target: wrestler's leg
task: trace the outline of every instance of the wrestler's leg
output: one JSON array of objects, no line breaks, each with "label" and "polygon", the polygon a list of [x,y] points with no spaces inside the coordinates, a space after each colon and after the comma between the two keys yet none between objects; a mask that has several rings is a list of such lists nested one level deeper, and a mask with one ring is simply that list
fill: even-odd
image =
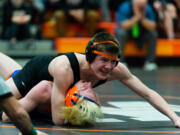
[{"label": "wrestler's leg", "polygon": [[14,72],[14,71],[18,69],[22,69],[22,67],[15,61],[11,58],[4,54],[0,52],[0,74],[3,78],[4,79],[6,80],[10,74]]},{"label": "wrestler's leg", "polygon": [[[50,103],[51,93],[52,83],[48,81],[42,81],[34,87],[28,92],[26,96],[20,99],[19,101],[23,108],[28,112],[30,112],[37,107],[42,104],[46,104],[47,107],[49,107]],[[5,113],[3,113],[2,118],[3,121],[5,122],[9,122],[9,119]]]},{"label": "wrestler's leg", "polygon": [[13,78],[8,79],[9,76],[11,74],[16,70],[22,69],[22,67],[15,61],[11,58],[4,54],[0,52],[0,75],[4,78],[2,79],[6,79],[4,80],[9,79],[6,82],[6,83],[11,90],[13,94],[16,98],[20,98],[21,97],[21,93],[20,95],[19,91],[14,83],[15,82],[11,79]]},{"label": "wrestler's leg", "polygon": [[19,91],[17,87],[12,78],[8,78],[10,79],[6,80],[6,83],[7,85],[10,89],[12,93],[15,97],[17,99],[23,98],[22,97],[22,96]]},{"label": "wrestler's leg", "polygon": [[30,90],[27,95],[19,100],[20,103],[27,112],[29,112],[36,108],[38,105],[42,104],[46,104],[48,107],[47,103],[48,104],[50,105],[51,91],[52,85],[53,84],[48,81],[44,80],[42,81]]}]

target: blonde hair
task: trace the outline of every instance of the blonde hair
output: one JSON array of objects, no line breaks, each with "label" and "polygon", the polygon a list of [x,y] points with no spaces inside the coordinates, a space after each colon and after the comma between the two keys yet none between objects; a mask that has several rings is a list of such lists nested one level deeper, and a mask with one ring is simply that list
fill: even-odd
[{"label": "blonde hair", "polygon": [[94,124],[96,122],[96,118],[103,118],[103,114],[101,110],[100,106],[98,106],[98,105],[94,103],[83,99],[83,97],[82,97],[78,99],[77,104],[71,107],[63,107],[63,111],[64,113],[63,115],[65,120],[69,123],[73,125],[76,125],[81,126],[87,124]]}]

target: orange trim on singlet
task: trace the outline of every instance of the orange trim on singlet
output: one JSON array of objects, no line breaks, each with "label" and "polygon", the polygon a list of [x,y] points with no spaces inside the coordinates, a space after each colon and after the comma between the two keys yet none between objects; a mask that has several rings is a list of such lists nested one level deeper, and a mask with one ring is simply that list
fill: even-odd
[{"label": "orange trim on singlet", "polygon": [[99,42],[95,42],[90,46],[98,45],[99,44],[110,43],[116,46],[118,46],[118,44],[116,42],[112,41],[108,40],[110,41],[103,41]]},{"label": "orange trim on singlet", "polygon": [[7,81],[9,79],[14,72],[10,73],[6,79]]},{"label": "orange trim on singlet", "polygon": [[105,57],[112,60],[119,61],[119,58],[114,56],[109,55],[95,50],[91,52],[93,52],[94,53]]}]

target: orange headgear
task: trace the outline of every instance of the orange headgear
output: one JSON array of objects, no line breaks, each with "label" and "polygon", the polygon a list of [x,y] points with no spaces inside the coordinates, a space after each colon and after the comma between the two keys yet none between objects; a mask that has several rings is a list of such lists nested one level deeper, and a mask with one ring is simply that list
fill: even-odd
[{"label": "orange headgear", "polygon": [[65,105],[68,107],[75,105],[76,105],[77,102],[80,97],[81,97],[85,100],[92,102],[98,105],[99,107],[99,104],[93,100],[87,97],[83,96],[79,94],[79,91],[76,86],[75,86],[71,88],[66,95],[65,100]]}]

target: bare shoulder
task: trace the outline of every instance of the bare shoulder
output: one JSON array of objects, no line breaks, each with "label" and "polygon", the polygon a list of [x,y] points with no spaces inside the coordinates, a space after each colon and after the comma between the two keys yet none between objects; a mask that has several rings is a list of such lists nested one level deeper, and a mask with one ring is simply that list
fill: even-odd
[{"label": "bare shoulder", "polygon": [[77,58],[79,63],[84,62],[84,61],[86,57],[85,58],[85,54],[77,53],[75,53],[75,55]]},{"label": "bare shoulder", "polygon": [[49,65],[49,70],[50,74],[54,77],[59,75],[63,76],[61,75],[66,75],[67,77],[67,75],[72,73],[72,71],[69,60],[68,59],[65,55],[60,55],[62,56],[59,56],[53,59]]},{"label": "bare shoulder", "polygon": [[128,79],[131,75],[130,71],[129,70],[125,65],[120,62],[118,64],[113,70],[111,74],[111,79],[113,80],[117,80],[121,81],[125,79]]}]

